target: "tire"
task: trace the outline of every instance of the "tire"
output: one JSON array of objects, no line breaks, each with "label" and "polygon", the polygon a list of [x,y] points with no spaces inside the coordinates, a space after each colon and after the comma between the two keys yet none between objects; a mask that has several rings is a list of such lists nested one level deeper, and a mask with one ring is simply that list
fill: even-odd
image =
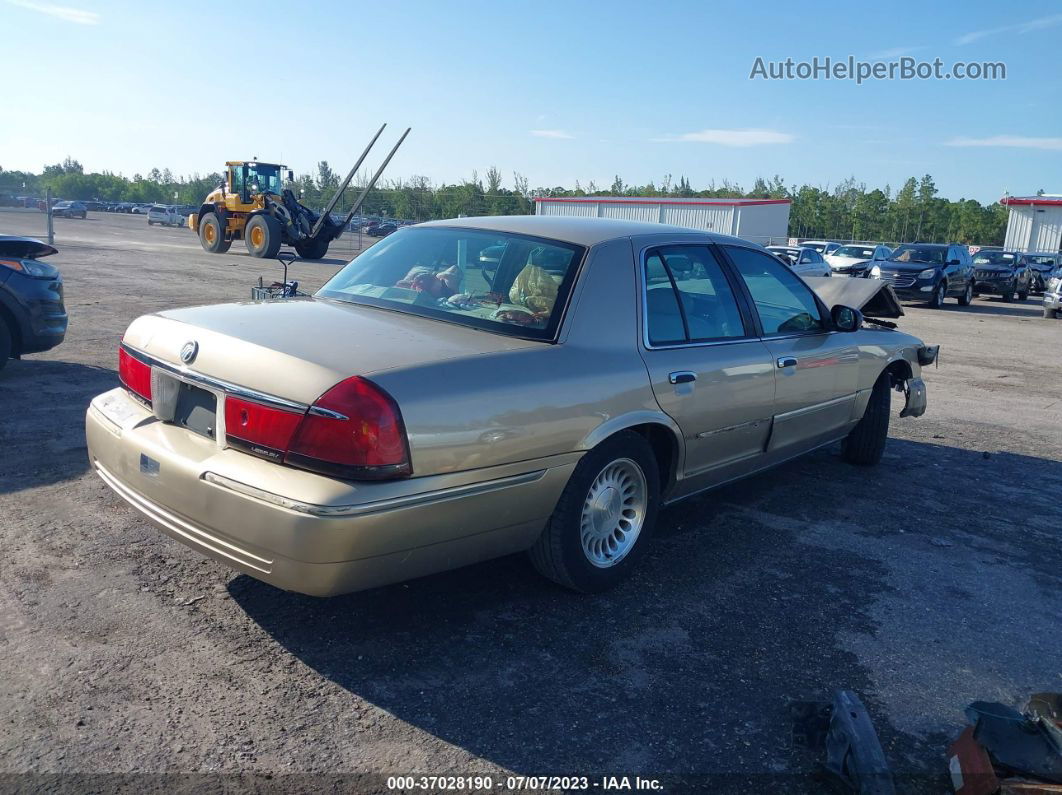
[{"label": "tire", "polygon": [[270,259],[275,258],[280,249],[282,241],[282,228],[278,220],[269,215],[263,214],[255,214],[248,220],[244,230],[244,239],[248,251],[253,257]]},{"label": "tire", "polygon": [[882,372],[875,383],[864,415],[859,422],[842,442],[842,456],[849,463],[861,466],[875,465],[880,461],[886,445],[890,420],[891,402],[891,379],[888,372]]},{"label": "tire", "polygon": [[964,293],[959,297],[958,302],[960,306],[969,306],[973,299],[974,292],[972,283],[967,283]]},{"label": "tire", "polygon": [[1043,319],[1055,319],[1057,316],[1057,310],[1053,309],[1045,308],[1043,310]]},{"label": "tire", "polygon": [[301,259],[316,260],[323,258],[327,253],[329,247],[330,241],[319,239],[309,239],[307,240],[298,241],[293,245]]},{"label": "tire", "polygon": [[148,221],[148,225],[150,226],[154,225],[154,223],[149,217]]},{"label": "tire", "polygon": [[198,231],[201,244],[205,250],[211,253],[224,253],[228,251],[231,245],[231,241],[225,240],[220,220],[216,213],[208,212],[200,218]]},{"label": "tire", "polygon": [[11,357],[13,346],[12,336],[6,322],[0,317],[0,371],[4,368]]},{"label": "tire", "polygon": [[1014,294],[1013,290],[1007,290],[1001,292],[1000,296],[1003,301],[1007,302],[1011,302],[1014,298]]},{"label": "tire", "polygon": [[[652,448],[644,437],[634,431],[623,431],[607,439],[585,455],[574,470],[544,530],[529,552],[533,565],[542,575],[567,588],[584,593],[600,592],[615,586],[628,577],[644,554],[654,529],[660,500],[660,473]],[[625,524],[632,537],[625,544],[621,528]],[[631,524],[641,509],[641,526]],[[598,503],[597,509],[589,507],[596,491]],[[620,484],[619,488],[609,486],[610,482]]]},{"label": "tire", "polygon": [[1017,294],[1018,301],[1026,301],[1029,296],[1028,288],[1024,291],[1019,290]]},{"label": "tire", "polygon": [[947,285],[945,281],[941,279],[933,293],[933,294],[928,303],[929,308],[939,309],[943,308],[944,302],[947,292]]}]

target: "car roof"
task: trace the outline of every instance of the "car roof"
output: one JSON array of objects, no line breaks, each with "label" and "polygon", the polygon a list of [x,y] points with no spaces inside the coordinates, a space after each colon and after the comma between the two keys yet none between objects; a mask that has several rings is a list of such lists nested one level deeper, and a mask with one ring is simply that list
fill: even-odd
[{"label": "car roof", "polygon": [[739,238],[675,225],[627,220],[568,216],[551,216],[527,215],[523,216],[482,216],[433,221],[415,225],[419,227],[446,227],[469,228],[536,236],[587,246],[591,246],[619,238],[642,235],[680,234],[693,236],[717,242],[749,243]]}]

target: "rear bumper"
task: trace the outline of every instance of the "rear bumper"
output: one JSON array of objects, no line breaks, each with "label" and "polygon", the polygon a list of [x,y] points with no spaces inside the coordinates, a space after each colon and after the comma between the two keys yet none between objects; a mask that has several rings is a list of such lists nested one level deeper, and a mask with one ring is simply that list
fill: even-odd
[{"label": "rear bumper", "polygon": [[396,582],[527,549],[536,540],[578,460],[576,455],[474,471],[387,482],[352,484],[277,465],[221,446],[184,429],[158,421],[119,388],[97,397],[87,410],[86,429],[90,462],[103,481],[165,534],[233,568],[281,588],[317,596],[329,596]]}]

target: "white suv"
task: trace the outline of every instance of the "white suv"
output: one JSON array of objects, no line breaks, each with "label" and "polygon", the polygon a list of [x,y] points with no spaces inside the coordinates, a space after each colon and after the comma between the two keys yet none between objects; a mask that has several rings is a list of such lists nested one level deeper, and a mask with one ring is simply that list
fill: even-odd
[{"label": "white suv", "polygon": [[159,224],[169,226],[177,226],[182,225],[182,219],[176,207],[161,205],[152,205],[147,212],[148,225]]}]

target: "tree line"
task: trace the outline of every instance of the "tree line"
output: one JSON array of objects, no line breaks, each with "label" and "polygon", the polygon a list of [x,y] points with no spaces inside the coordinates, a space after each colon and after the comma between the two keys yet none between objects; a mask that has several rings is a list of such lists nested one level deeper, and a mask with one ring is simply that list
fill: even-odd
[{"label": "tree line", "polygon": [[[493,167],[459,182],[438,184],[423,176],[389,180],[374,187],[366,197],[361,214],[421,221],[448,217],[534,213],[535,197],[636,196],[683,198],[785,198],[792,201],[788,232],[791,237],[889,242],[950,242],[998,245],[1003,243],[1008,211],[999,203],[984,205],[973,199],[951,200],[941,197],[931,176],[909,177],[895,193],[889,186],[872,189],[850,177],[835,186],[789,185],[779,176],[756,179],[750,190],[726,180],[695,190],[686,176],[674,181],[671,176],[643,185],[626,184],[618,175],[608,187],[576,182],[574,187],[530,187],[527,178],[515,171],[508,185],[500,170]],[[86,173],[78,161],[68,158],[61,163],[45,166],[40,174],[0,169],[0,195],[41,197],[48,188],[57,198],[72,199],[196,205],[224,179],[221,173],[176,176],[168,169],[152,169],[147,175],[137,174],[130,178],[112,172]],[[303,203],[318,210],[332,197],[342,178],[324,161],[318,162],[316,172],[299,174],[292,187]],[[367,179],[367,174],[359,174],[336,207],[339,212],[347,211]]]}]

